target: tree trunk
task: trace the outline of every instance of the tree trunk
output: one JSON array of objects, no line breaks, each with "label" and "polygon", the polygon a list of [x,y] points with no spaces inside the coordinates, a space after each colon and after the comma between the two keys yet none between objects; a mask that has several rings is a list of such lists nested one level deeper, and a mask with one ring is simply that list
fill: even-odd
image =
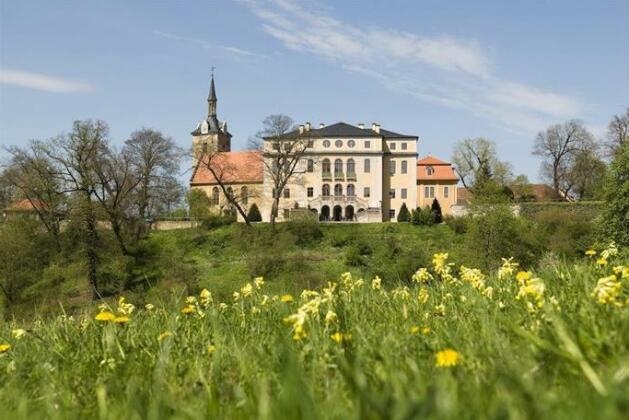
[{"label": "tree trunk", "polygon": [[277,217],[279,205],[279,198],[275,197],[274,198],[272,204],[270,219],[271,227],[272,225],[272,230],[275,230],[276,217]]},{"label": "tree trunk", "polygon": [[100,297],[97,274],[98,264],[98,255],[97,251],[99,239],[96,224],[96,219],[93,210],[90,193],[86,191],[84,215],[85,219],[84,219],[86,231],[84,243],[88,270],[88,281],[92,289],[92,299],[97,301]]},{"label": "tree trunk", "polygon": [[112,228],[120,249],[123,255],[129,256],[130,254],[124,242],[124,238],[122,236],[122,229],[119,220],[115,217],[110,217],[110,221],[112,225]]}]

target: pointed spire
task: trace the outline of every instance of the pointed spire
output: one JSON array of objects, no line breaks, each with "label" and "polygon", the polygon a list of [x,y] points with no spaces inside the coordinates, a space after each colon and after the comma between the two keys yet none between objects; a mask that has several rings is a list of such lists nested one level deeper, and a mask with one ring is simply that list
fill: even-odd
[{"label": "pointed spire", "polygon": [[208,116],[211,117],[216,117],[217,99],[215,91],[214,74],[214,67],[212,67],[212,73],[210,89],[209,95],[207,100],[208,102]]}]

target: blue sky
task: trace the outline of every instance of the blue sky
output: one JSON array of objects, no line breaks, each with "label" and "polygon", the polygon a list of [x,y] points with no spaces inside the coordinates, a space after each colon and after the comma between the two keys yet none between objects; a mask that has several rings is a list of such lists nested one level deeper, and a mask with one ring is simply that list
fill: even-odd
[{"label": "blue sky", "polygon": [[186,148],[190,143],[190,132],[205,113],[211,65],[216,67],[219,118],[227,120],[235,149],[244,148],[267,114],[284,113],[301,122],[379,123],[386,129],[420,136],[419,155],[429,154],[450,160],[455,142],[466,137],[486,137],[496,142],[500,157],[513,163],[514,171],[537,180],[539,161],[530,154],[535,133],[551,124],[578,117],[598,136],[602,136],[611,117],[629,105],[629,4],[628,0],[570,1],[324,1],[269,0],[265,1],[4,1],[0,1],[0,145],[25,144],[30,139],[51,137],[68,130],[75,119],[102,119],[110,124],[112,141],[121,144],[131,132],[144,126],[161,130]]}]

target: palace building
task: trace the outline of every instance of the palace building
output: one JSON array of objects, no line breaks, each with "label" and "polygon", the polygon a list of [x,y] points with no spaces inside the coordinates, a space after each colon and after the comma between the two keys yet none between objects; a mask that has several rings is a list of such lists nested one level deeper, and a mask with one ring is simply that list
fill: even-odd
[{"label": "palace building", "polygon": [[310,212],[322,221],[373,222],[395,221],[403,204],[410,210],[420,206],[430,206],[435,198],[439,200],[444,214],[449,214],[451,206],[456,204],[458,180],[450,164],[429,156],[418,161],[418,136],[399,133],[382,128],[377,122],[367,126],[362,124],[352,125],[342,122],[329,125],[321,124],[316,129],[308,122],[281,136],[265,138],[261,150],[231,151],[231,135],[228,131],[226,122],[220,122],[217,117],[217,100],[214,79],[212,78],[208,100],[208,117],[200,122],[191,134],[195,159],[190,188],[203,190],[209,196],[212,207],[218,212],[233,211],[226,196],[231,195],[247,210],[255,203],[261,212],[263,221],[269,221],[275,192],[272,166],[283,141],[298,142],[306,146],[302,149],[294,172],[280,193],[277,221],[286,221],[294,215]]}]

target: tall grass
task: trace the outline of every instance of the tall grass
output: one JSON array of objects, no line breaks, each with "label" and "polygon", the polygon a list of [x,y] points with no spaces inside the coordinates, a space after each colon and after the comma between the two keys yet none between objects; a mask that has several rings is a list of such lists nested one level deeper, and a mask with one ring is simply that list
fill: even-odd
[{"label": "tall grass", "polygon": [[[267,296],[262,281],[247,284],[228,302],[213,301],[206,295],[186,301],[174,295],[170,302],[154,302],[155,309],[131,308],[126,304],[101,310],[127,322],[97,321],[98,308],[80,317],[61,316],[24,325],[7,324],[0,326],[0,342],[12,347],[0,355],[0,417],[68,419],[249,418],[273,419],[296,418],[362,419],[367,418],[623,418],[629,410],[629,278],[629,269],[616,269],[615,280],[622,286],[611,303],[599,303],[592,295],[600,278],[612,275],[613,266],[628,265],[628,260],[610,256],[601,267],[592,260],[570,265],[558,263],[536,273],[515,275],[520,267],[489,275],[449,266],[444,257],[434,259],[434,266],[393,290],[348,275],[318,291],[306,291],[300,296]],[[459,354],[453,366],[437,366],[436,353],[449,348]],[[544,288],[530,287],[538,277]]]}]

